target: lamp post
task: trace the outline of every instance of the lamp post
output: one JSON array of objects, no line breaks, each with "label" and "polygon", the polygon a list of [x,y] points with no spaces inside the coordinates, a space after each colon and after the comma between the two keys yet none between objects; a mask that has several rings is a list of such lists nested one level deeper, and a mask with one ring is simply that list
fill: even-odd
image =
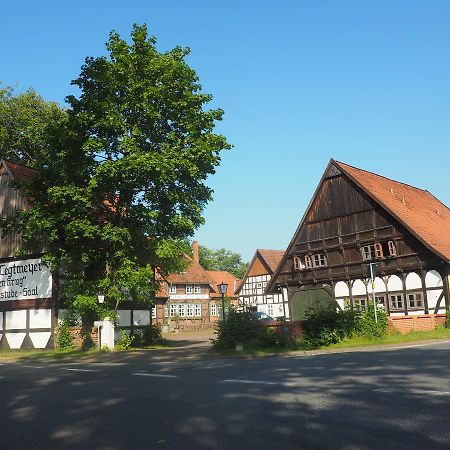
[{"label": "lamp post", "polygon": [[372,289],[372,299],[374,308],[374,312],[375,322],[378,323],[377,307],[375,293],[375,279],[376,275],[377,263],[371,263],[369,264],[370,268],[370,272]]},{"label": "lamp post", "polygon": [[222,308],[222,319],[224,322],[225,318],[225,311],[224,296],[227,291],[228,284],[222,282],[218,285],[219,293],[221,294]]}]

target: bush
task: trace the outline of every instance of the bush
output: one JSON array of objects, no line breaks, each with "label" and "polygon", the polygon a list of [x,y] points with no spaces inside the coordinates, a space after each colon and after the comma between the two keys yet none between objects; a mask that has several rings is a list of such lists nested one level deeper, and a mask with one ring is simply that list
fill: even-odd
[{"label": "bush", "polygon": [[120,350],[126,350],[130,349],[135,338],[135,336],[130,336],[123,330],[121,330],[119,339],[115,341],[115,349]]},{"label": "bush", "polygon": [[163,343],[165,341],[161,334],[161,333],[158,327],[154,325],[149,325],[142,328],[135,330],[133,335],[134,339],[132,343],[132,347],[143,347],[155,345]]},{"label": "bush", "polygon": [[387,332],[387,313],[383,310],[377,309],[378,322],[375,322],[373,306],[369,306],[366,311],[360,312],[353,310],[336,310],[332,305],[309,308],[305,316],[306,320],[302,337],[302,342],[307,349],[313,349],[327,346],[338,343],[344,339],[357,335],[373,338],[382,338]]},{"label": "bush", "polygon": [[56,345],[57,349],[64,350],[75,350],[74,340],[74,336],[71,334],[69,326],[64,320],[59,327],[56,336]]},{"label": "bush", "polygon": [[212,340],[213,348],[217,350],[223,350],[234,349],[237,343],[243,344],[246,349],[257,349],[286,346],[287,340],[282,336],[265,327],[260,323],[256,319],[250,312],[237,312],[232,309],[230,309],[227,315],[227,321],[219,321],[215,333],[217,337]]},{"label": "bush", "polygon": [[360,325],[358,319],[358,312],[350,310],[338,311],[331,305],[325,306],[316,306],[311,308],[306,312],[305,317],[306,321],[303,327],[302,341],[307,349],[313,349],[323,346],[327,346],[339,342],[345,338],[350,337],[360,332]]},{"label": "bush", "polygon": [[370,305],[366,310],[359,315],[358,319],[360,327],[360,334],[366,337],[373,338],[380,338],[386,335],[387,331],[388,321],[387,314],[384,309],[377,309],[377,316],[378,322],[375,322],[374,311],[373,305]]},{"label": "bush", "polygon": [[450,309],[449,309],[447,310],[446,311],[446,317],[445,324],[445,328],[450,328]]}]

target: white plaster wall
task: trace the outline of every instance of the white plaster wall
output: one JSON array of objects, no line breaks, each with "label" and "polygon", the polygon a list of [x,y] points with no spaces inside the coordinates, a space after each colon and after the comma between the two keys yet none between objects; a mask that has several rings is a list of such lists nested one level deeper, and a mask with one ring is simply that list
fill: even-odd
[{"label": "white plaster wall", "polygon": [[[385,293],[386,291],[386,286],[382,278],[378,277],[376,277],[374,281],[375,287],[374,292],[377,293]],[[372,282],[370,279],[368,286],[367,291],[368,289],[368,293],[372,293],[373,292],[372,287]]]},{"label": "white plaster wall", "polygon": [[133,313],[133,324],[136,325],[149,325],[150,323],[150,311],[146,310],[134,310]]},{"label": "white plaster wall", "polygon": [[358,279],[354,281],[352,288],[352,296],[360,296],[365,295],[367,294],[366,289],[366,287],[363,281],[359,279]]},{"label": "white plaster wall", "polygon": [[47,345],[51,335],[51,332],[30,332],[30,338],[35,348],[45,348]]},{"label": "white plaster wall", "polygon": [[119,317],[118,324],[120,326],[130,326],[131,324],[131,314],[130,310],[118,310],[118,319]]},{"label": "white plaster wall", "polygon": [[430,311],[435,308],[437,304],[438,299],[442,292],[442,289],[438,289],[434,290],[427,290],[427,294],[428,306],[431,314],[434,311]]},{"label": "white plaster wall", "polygon": [[410,310],[412,311],[408,311],[408,315],[412,315],[410,316],[417,315],[421,315],[425,314],[425,310]]},{"label": "white plaster wall", "polygon": [[336,299],[336,301],[342,310],[345,309],[344,299]]},{"label": "white plaster wall", "polygon": [[51,309],[34,309],[30,311],[30,329],[35,328],[51,328],[51,313],[52,313]]},{"label": "white plaster wall", "polygon": [[403,289],[402,281],[401,278],[395,275],[392,275],[388,277],[388,288],[389,292],[391,292],[402,291]]},{"label": "white plaster wall", "polygon": [[406,281],[406,289],[408,290],[417,289],[421,289],[422,287],[422,283],[420,277],[417,273],[409,273],[406,278],[405,283]]},{"label": "white plaster wall", "polygon": [[22,332],[18,333],[5,333],[6,338],[11,349],[20,349],[24,340],[26,333]]},{"label": "white plaster wall", "polygon": [[25,329],[26,327],[26,310],[17,310],[15,311],[7,311],[6,314],[6,328],[7,330],[16,329]]},{"label": "white plaster wall", "polygon": [[443,283],[442,279],[440,275],[437,271],[433,270],[432,271],[428,271],[426,275],[425,280],[426,287],[442,287]]},{"label": "white plaster wall", "polygon": [[344,282],[344,281],[340,281],[336,283],[335,288],[335,297],[349,297],[349,289],[347,283]]}]

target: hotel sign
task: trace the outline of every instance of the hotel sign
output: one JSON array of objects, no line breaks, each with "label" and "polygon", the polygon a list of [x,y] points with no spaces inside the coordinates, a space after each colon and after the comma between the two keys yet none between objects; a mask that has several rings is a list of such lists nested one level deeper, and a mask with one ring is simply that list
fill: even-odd
[{"label": "hotel sign", "polygon": [[49,268],[39,259],[29,259],[5,263],[0,263],[0,301],[52,298],[52,275]]}]

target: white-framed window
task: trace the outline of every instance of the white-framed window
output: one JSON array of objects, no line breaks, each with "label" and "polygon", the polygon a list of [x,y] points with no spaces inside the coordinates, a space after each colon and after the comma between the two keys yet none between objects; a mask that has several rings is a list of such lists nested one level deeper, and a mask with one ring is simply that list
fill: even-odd
[{"label": "white-framed window", "polygon": [[388,241],[388,247],[389,255],[392,256],[397,256],[397,251],[395,243],[392,241]]},{"label": "white-framed window", "polygon": [[181,317],[186,317],[186,304],[179,304],[178,307],[178,315]]},{"label": "white-framed window", "polygon": [[202,309],[201,304],[195,304],[195,316],[197,317],[201,317],[202,313]]},{"label": "white-framed window", "polygon": [[314,254],[313,256],[312,254],[312,259],[313,267],[323,267],[327,266],[327,258],[325,254]]},{"label": "white-framed window", "polygon": [[305,268],[310,269],[313,267],[312,260],[310,256],[309,255],[305,255],[304,259],[305,265],[304,263],[305,267]]},{"label": "white-framed window", "polygon": [[187,284],[186,285],[185,290],[186,294],[192,294],[193,292],[193,285]]},{"label": "white-framed window", "polygon": [[273,317],[273,304],[269,304],[268,307],[268,315]]},{"label": "white-framed window", "polygon": [[414,292],[416,293],[408,293],[408,307],[412,309],[420,309],[424,307],[424,305],[422,293],[418,292]]},{"label": "white-framed window", "polygon": [[175,304],[170,304],[170,317],[173,317],[177,315],[178,311],[177,310],[177,306],[179,305]]},{"label": "white-framed window", "polygon": [[193,288],[193,292],[196,294],[200,294],[201,292],[201,285],[194,285]]},{"label": "white-framed window", "polygon": [[404,301],[403,294],[399,293],[400,294],[390,294],[389,299],[389,306],[391,310],[403,310],[404,308]]},{"label": "white-framed window", "polygon": [[379,259],[383,258],[383,252],[382,247],[380,243],[374,243],[376,244],[366,245],[361,248],[361,252],[363,259],[364,260],[368,260]]},{"label": "white-framed window", "polygon": [[176,294],[177,292],[177,285],[175,284],[170,284],[169,289],[169,294]]},{"label": "white-framed window", "polygon": [[260,282],[258,283],[257,284],[257,288],[261,288],[262,287],[262,283]]},{"label": "white-framed window", "polygon": [[361,311],[363,311],[367,309],[367,297],[354,297],[353,300],[353,305],[354,309]]},{"label": "white-framed window", "polygon": [[210,304],[210,315],[213,317],[218,316],[218,311],[217,304],[214,302]]},{"label": "white-framed window", "polygon": [[189,317],[194,317],[194,304],[187,304],[186,307],[186,316]]},{"label": "white-framed window", "polygon": [[152,319],[156,319],[156,307],[153,307],[151,310],[151,315]]},{"label": "white-framed window", "polygon": [[164,307],[164,317],[169,317],[169,308],[167,304],[165,304]]}]

